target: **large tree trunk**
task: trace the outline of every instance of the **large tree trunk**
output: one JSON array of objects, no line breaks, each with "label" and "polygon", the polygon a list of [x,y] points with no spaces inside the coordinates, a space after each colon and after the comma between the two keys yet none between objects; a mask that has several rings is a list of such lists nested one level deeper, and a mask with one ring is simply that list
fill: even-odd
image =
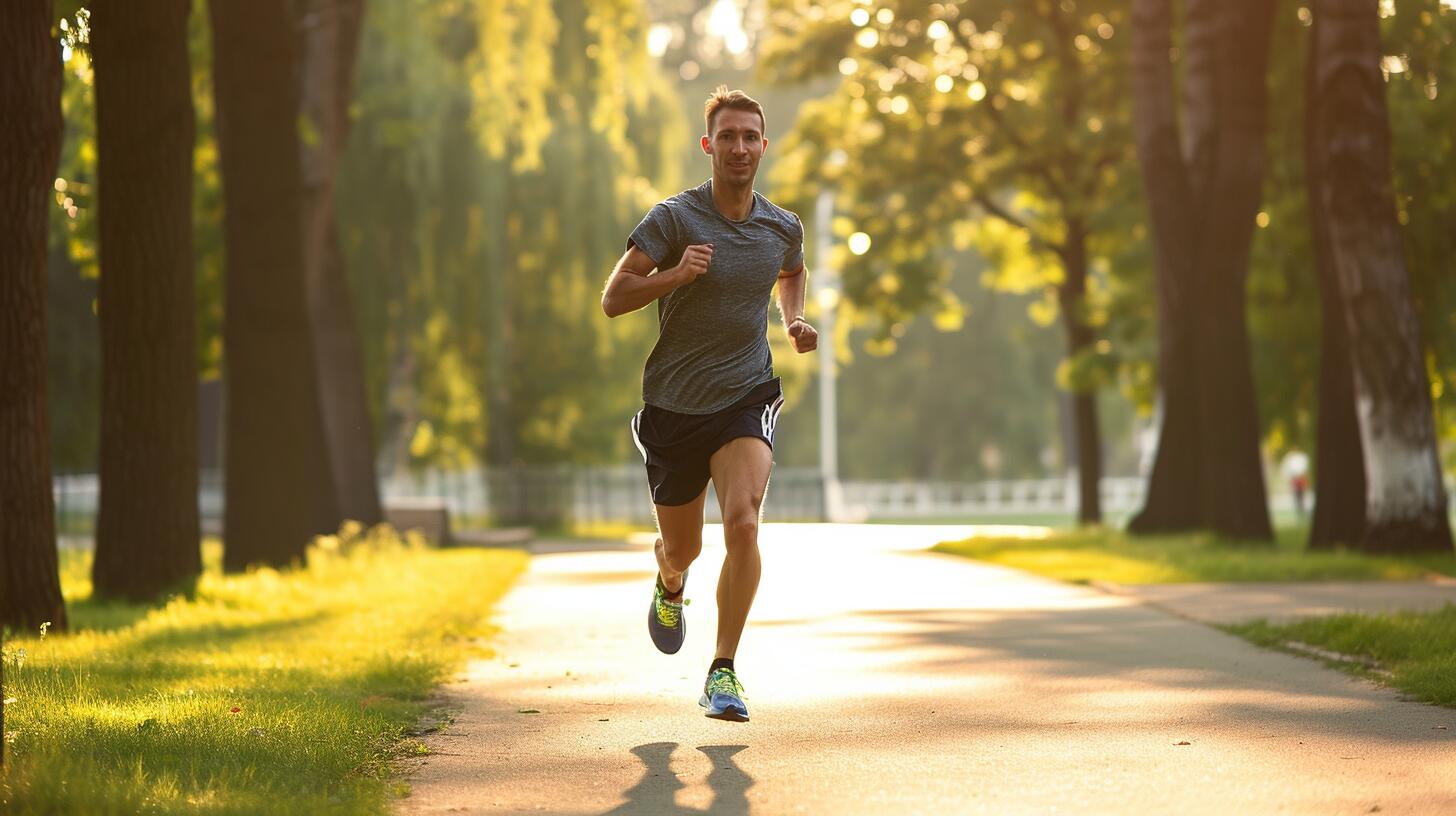
[{"label": "large tree trunk", "polygon": [[1160,394],[1163,421],[1146,504],[1129,526],[1136,533],[1208,528],[1237,539],[1272,539],[1259,450],[1259,430],[1244,310],[1249,252],[1263,174],[1265,102],[1264,78],[1273,8],[1256,0],[1235,3],[1189,0],[1184,75],[1185,143],[1180,151],[1169,56],[1171,16],[1168,0],[1137,0],[1134,5],[1134,116],[1152,222],[1159,284]]},{"label": "large tree trunk", "polygon": [[[1308,544],[1311,550],[1333,550],[1338,544],[1357,545],[1364,539],[1366,482],[1358,421],[1355,412],[1354,376],[1338,281],[1334,272],[1327,217],[1320,200],[1316,147],[1316,98],[1315,73],[1319,60],[1312,35],[1306,64],[1305,173],[1308,204],[1321,306],[1321,338],[1314,483],[1315,503]],[[1316,31],[1321,24],[1317,16],[1313,25]]]},{"label": "large tree trunk", "polygon": [[223,178],[226,261],[224,345],[227,394],[225,445],[226,494],[224,567],[234,571],[255,563],[282,565],[302,556],[312,535],[334,531],[338,517],[321,428],[313,337],[309,322],[304,276],[303,202],[298,140],[299,82],[291,4],[285,0],[211,1],[217,129]]},{"label": "large tree trunk", "polygon": [[1353,363],[1355,403],[1367,476],[1366,526],[1362,547],[1369,553],[1450,552],[1452,540],[1438,454],[1430,392],[1393,198],[1389,132],[1384,83],[1378,66],[1382,55],[1376,6],[1368,0],[1319,0],[1314,5],[1318,26],[1314,33],[1313,162],[1308,171],[1316,181],[1318,203],[1328,227],[1331,262],[1339,289]]},{"label": "large tree trunk", "polygon": [[0,626],[33,631],[45,622],[63,630],[67,621],[58,578],[47,400],[46,266],[49,211],[62,136],[60,46],[49,36],[54,21],[51,2],[0,2],[0,171],[0,395],[0,512]]},{"label": "large tree trunk", "polygon": [[[1100,487],[1102,456],[1095,390],[1079,390],[1072,394],[1072,407],[1079,491],[1078,524],[1097,524],[1101,522]],[[1067,252],[1064,261],[1065,281],[1058,289],[1059,302],[1066,331],[1068,359],[1075,359],[1093,346],[1093,334],[1085,319],[1085,301],[1087,270],[1086,237],[1085,225],[1073,218],[1068,226]]]},{"label": "large tree trunk", "polygon": [[371,525],[383,520],[375,472],[374,447],[364,382],[363,359],[336,229],[336,181],[348,132],[348,109],[363,12],[362,0],[308,0],[296,8],[300,60],[301,112],[307,135],[300,143],[303,174],[303,224],[306,280],[318,375],[322,432],[326,442],[338,520],[352,519]]},{"label": "large tree trunk", "polygon": [[1144,534],[1195,529],[1202,524],[1197,496],[1202,492],[1199,459],[1198,389],[1193,360],[1194,307],[1197,301],[1191,274],[1182,259],[1194,242],[1194,213],[1183,205],[1191,200],[1188,178],[1180,147],[1170,58],[1172,22],[1170,0],[1133,0],[1132,81],[1135,135],[1153,236],[1158,312],[1159,437],[1144,506],[1130,521],[1129,531]]},{"label": "large tree trunk", "polygon": [[94,8],[101,276],[99,306],[102,345],[101,488],[93,582],[97,596],[146,599],[200,574],[198,503],[196,310],[191,233],[193,117],[187,31],[190,0],[174,0],[122,7],[121,0],[101,0]]}]

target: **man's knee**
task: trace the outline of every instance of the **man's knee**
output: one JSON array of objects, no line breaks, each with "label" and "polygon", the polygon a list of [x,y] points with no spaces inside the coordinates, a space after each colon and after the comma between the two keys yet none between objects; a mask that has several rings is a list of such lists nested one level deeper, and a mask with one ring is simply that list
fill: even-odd
[{"label": "man's knee", "polygon": [[741,544],[752,544],[756,543],[759,526],[759,508],[753,504],[746,503],[737,506],[729,507],[724,517],[724,529],[725,539],[729,547]]}]

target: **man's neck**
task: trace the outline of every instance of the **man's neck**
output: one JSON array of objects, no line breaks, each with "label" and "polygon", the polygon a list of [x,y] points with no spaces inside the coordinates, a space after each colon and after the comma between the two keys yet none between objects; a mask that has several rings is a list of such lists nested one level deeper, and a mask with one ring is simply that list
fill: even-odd
[{"label": "man's neck", "polygon": [[753,202],[753,190],[751,184],[741,186],[737,186],[721,180],[715,176],[712,181],[712,194],[715,207],[723,216],[731,220],[740,221],[746,219],[752,210]]}]

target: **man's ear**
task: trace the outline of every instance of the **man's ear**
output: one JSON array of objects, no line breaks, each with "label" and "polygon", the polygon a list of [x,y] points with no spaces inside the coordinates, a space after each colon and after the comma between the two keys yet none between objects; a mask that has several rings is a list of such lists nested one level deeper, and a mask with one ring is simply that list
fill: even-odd
[{"label": "man's ear", "polygon": [[766,153],[767,149],[769,145],[769,141],[767,137],[762,137],[760,142],[761,146],[761,155]]},{"label": "man's ear", "polygon": [[711,155],[711,142],[708,136],[703,135],[700,142],[702,150],[705,154]]}]

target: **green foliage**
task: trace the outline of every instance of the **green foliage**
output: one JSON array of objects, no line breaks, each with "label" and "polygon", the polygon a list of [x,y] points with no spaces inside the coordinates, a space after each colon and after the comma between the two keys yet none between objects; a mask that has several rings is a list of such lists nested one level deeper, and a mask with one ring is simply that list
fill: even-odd
[{"label": "green foliage", "polygon": [[1377,557],[1351,551],[1327,552],[1304,551],[1307,530],[1295,527],[1278,529],[1276,547],[1225,540],[1208,533],[1163,536],[1133,537],[1116,530],[1099,528],[1052,532],[1024,538],[987,536],[940,544],[936,550],[1012,567],[1071,582],[1103,581],[1127,584],[1199,582],[1244,582],[1389,579],[1418,579],[1432,572],[1456,577],[1456,555]]},{"label": "green foliage", "polygon": [[645,319],[606,321],[599,309],[600,288],[636,219],[676,183],[673,156],[687,141],[673,115],[680,104],[645,56],[645,15],[634,0],[503,3],[440,1],[373,6],[367,19],[351,145],[341,183],[345,252],[359,301],[368,388],[387,451],[407,447],[409,463],[458,467],[482,461],[621,461],[630,451],[622,423],[638,402],[635,386],[655,328]]},{"label": "green foliage", "polygon": [[[985,285],[1011,292],[1050,290],[1063,282],[1065,265],[1083,237],[1090,239],[1092,278],[1106,278],[1112,263],[1100,236],[1124,225],[1135,208],[1137,190],[1119,183],[1130,174],[1133,158],[1125,93],[1127,13],[1120,3],[901,3],[875,8],[852,2],[825,4],[780,0],[773,4],[776,35],[768,45],[767,71],[789,80],[839,73],[842,78],[834,93],[802,111],[775,177],[790,202],[803,207],[823,187],[836,190],[837,235],[863,231],[873,239],[869,251],[857,257],[841,246],[831,262],[844,271],[846,295],[888,330],[922,308],[943,306],[951,248],[975,248],[991,262]],[[1090,286],[1082,319],[1097,325],[1106,318],[1106,284]],[[1055,296],[1033,307],[1033,317],[1045,324],[1057,316]]]},{"label": "green foliage", "polygon": [[90,571],[75,552],[64,570],[74,634],[9,640],[5,667],[9,758],[0,779],[0,809],[8,813],[387,813],[389,780],[398,745],[427,708],[427,693],[473,653],[490,609],[523,568],[525,555],[504,551],[433,551],[408,543],[382,528],[365,535],[356,529],[322,540],[301,569],[224,576],[219,569],[220,546],[205,547],[208,567],[193,598],[175,598],[161,607],[90,603],[73,579]]},{"label": "green foliage", "polygon": [[1430,613],[1402,612],[1382,614],[1350,614],[1304,620],[1289,624],[1276,625],[1261,621],[1223,627],[1261,645],[1279,648],[1292,641],[1339,653],[1373,665],[1375,672],[1360,663],[1340,661],[1331,665],[1394,687],[1417,700],[1456,708],[1456,605],[1447,604],[1442,610]]}]

